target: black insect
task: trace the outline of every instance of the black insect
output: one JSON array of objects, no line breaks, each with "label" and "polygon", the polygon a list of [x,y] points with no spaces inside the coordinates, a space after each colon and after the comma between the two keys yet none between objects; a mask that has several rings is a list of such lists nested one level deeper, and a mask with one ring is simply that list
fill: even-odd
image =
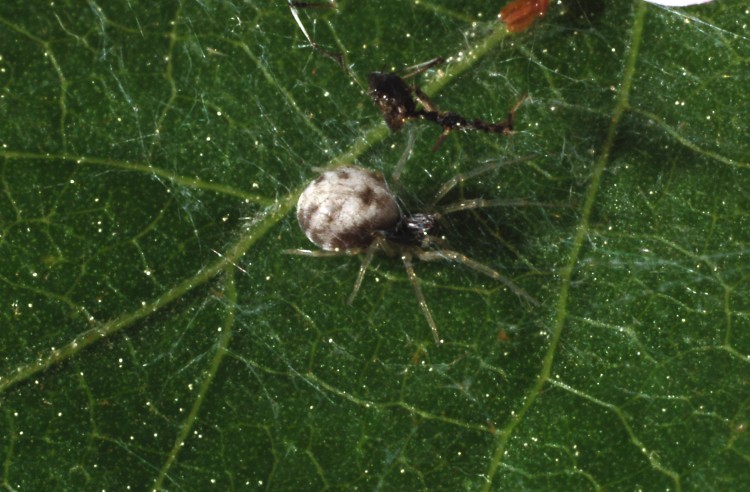
[{"label": "black insect", "polygon": [[[443,62],[443,58],[439,57],[414,67],[410,73],[400,76],[394,72],[373,72],[368,75],[368,86],[367,91],[392,132],[398,132],[409,120],[422,119],[439,125],[443,130],[433,147],[433,151],[438,150],[449,133],[455,130],[467,131],[472,130],[508,135],[513,132],[515,112],[525,98],[524,95],[509,112],[506,119],[495,123],[486,122],[480,119],[468,119],[455,112],[440,111],[419,87],[408,85],[405,80]],[[331,4],[289,1],[289,7],[298,26],[312,47],[322,55],[334,61],[356,82],[361,86],[358,77],[350,69],[343,53],[332,53],[318,45],[307,32],[298,14],[298,8],[334,8],[335,4]]]}]

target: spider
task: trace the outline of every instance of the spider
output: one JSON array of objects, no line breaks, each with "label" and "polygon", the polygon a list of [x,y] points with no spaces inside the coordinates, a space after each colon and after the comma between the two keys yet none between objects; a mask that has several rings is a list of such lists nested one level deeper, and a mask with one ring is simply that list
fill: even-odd
[{"label": "spider", "polygon": [[[381,174],[359,167],[341,167],[323,173],[309,184],[299,197],[297,208],[297,218],[303,232],[320,250],[293,249],[284,251],[289,254],[316,257],[325,257],[363,254],[362,264],[348,302],[352,303],[358,292],[374,254],[378,251],[390,256],[399,256],[403,262],[409,280],[413,287],[420,307],[438,345],[443,343],[413,267],[413,258],[423,261],[454,261],[502,283],[517,295],[534,305],[539,303],[509,279],[491,268],[459,252],[443,247],[444,238],[440,236],[440,220],[443,215],[463,210],[500,206],[528,205],[528,201],[475,199],[463,201],[442,207],[439,212],[407,214],[402,212],[395,197]],[[468,173],[457,175],[442,185],[428,209],[434,209],[436,204],[457,185],[469,179],[501,167],[529,159],[529,157],[506,162],[489,162]]]},{"label": "spider", "polygon": [[[409,86],[405,80],[445,61],[441,56],[432,60],[409,68],[410,72],[401,77],[394,72],[373,72],[369,74],[367,91],[392,132],[399,131],[408,120],[422,119],[436,124],[442,128],[442,132],[438,137],[432,150],[437,151],[449,133],[455,130],[467,131],[474,130],[507,135],[513,133],[515,112],[527,96],[523,95],[509,112],[506,119],[495,123],[486,122],[480,119],[468,119],[455,112],[440,111],[424,92],[417,86]],[[342,70],[364,90],[364,86],[346,62],[344,53],[331,53],[312,40],[298,14],[298,8],[335,8],[335,4],[297,2],[289,0],[288,4],[295,21],[312,48],[324,56],[336,62]]]}]

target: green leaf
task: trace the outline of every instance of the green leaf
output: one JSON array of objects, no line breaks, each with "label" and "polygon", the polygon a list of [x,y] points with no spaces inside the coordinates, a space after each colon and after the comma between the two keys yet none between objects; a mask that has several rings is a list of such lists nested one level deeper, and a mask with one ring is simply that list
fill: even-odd
[{"label": "green leaf", "polygon": [[[390,134],[368,96],[339,66],[311,48],[284,2],[33,3],[7,0],[0,7],[0,244],[4,260],[0,269],[0,414],[0,481],[6,490],[288,490],[351,489],[416,490],[742,490],[750,486],[750,261],[750,144],[747,138],[750,37],[747,3],[728,0],[678,11],[637,2],[552,2],[548,14],[525,33],[508,34],[496,18],[501,2],[339,2],[337,9],[301,9],[299,18],[316,43],[330,52],[346,51],[348,64],[361,81],[371,71],[396,70],[443,55],[446,63],[414,78],[439,108],[490,121],[500,121],[525,93],[513,136],[453,131],[436,153],[430,150],[442,129],[425,121],[413,121],[403,131]],[[444,343],[436,346],[400,259],[376,256],[352,305],[346,304],[360,266],[357,257],[313,258],[283,254],[287,248],[312,248],[293,216],[296,197],[321,168],[352,163],[391,175],[412,139],[413,149],[402,176],[400,196],[407,211],[420,211],[449,178],[489,163],[534,156],[462,183],[440,203],[476,198],[523,201],[519,206],[484,208],[446,215],[444,233],[452,248],[507,276],[541,303],[535,308],[499,283],[459,264],[418,261],[414,267]]]}]

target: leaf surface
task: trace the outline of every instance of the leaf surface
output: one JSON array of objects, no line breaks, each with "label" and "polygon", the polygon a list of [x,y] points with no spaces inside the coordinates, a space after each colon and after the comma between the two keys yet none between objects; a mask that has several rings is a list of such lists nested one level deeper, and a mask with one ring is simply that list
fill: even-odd
[{"label": "leaf surface", "polygon": [[[330,52],[346,52],[348,66],[360,82],[372,71],[398,70],[443,55],[447,62],[407,81],[420,85],[440,109],[498,122],[521,97],[514,136],[453,131],[437,152],[430,151],[442,129],[418,120],[391,134],[366,93],[342,68],[311,48],[284,2],[54,3],[40,9],[27,2],[7,1],[0,6],[0,244],[4,259],[0,268],[0,384],[2,485],[9,490],[254,490],[592,490],[739,490],[750,486],[750,342],[748,142],[750,32],[746,4],[730,0],[678,11],[635,2],[563,2],[525,33],[509,34],[495,18],[502,4],[472,1],[459,11],[453,2],[339,2],[338,9],[301,9],[299,18],[315,42]],[[497,282],[459,264],[419,261],[414,266],[444,343],[436,347],[400,259],[376,256],[352,305],[346,304],[360,266],[357,257],[313,258],[283,254],[289,248],[311,248],[293,216],[297,196],[322,168],[353,164],[390,174],[408,156],[397,190],[405,212],[423,211],[445,181],[491,162],[508,163],[458,185],[439,204],[475,199],[514,201],[515,205],[446,213],[443,230],[450,247],[505,275],[541,303],[536,308]]]}]

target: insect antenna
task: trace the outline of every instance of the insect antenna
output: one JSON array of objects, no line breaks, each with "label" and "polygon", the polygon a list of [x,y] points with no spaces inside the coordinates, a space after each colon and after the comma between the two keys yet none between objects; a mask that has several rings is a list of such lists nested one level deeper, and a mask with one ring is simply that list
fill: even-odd
[{"label": "insect antenna", "polygon": [[298,8],[328,8],[332,9],[336,8],[335,2],[328,3],[310,2],[297,2],[289,0],[288,3],[291,13],[296,23],[312,48],[323,56],[335,62],[345,73],[349,75],[362,90],[366,91],[365,85],[359,80],[356,74],[352,71],[347,62],[345,52],[331,52],[324,48],[314,41],[304,26],[299,15]]}]

